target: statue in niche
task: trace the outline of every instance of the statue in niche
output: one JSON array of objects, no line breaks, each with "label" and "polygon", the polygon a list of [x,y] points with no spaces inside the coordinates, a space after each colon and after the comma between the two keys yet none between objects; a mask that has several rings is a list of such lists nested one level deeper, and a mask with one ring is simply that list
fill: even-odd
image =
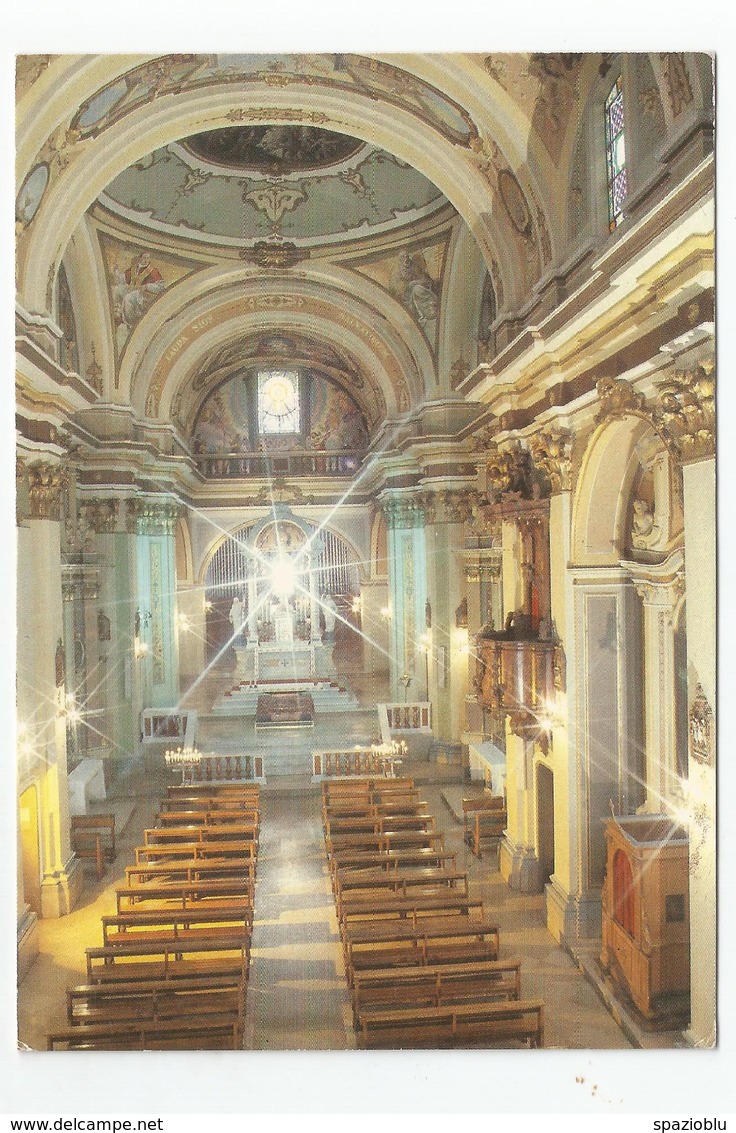
[{"label": "statue in niche", "polygon": [[109,619],[101,609],[98,613],[97,626],[98,624],[98,641],[111,641],[111,623]]},{"label": "statue in niche", "polygon": [[633,549],[644,550],[649,549],[657,543],[659,536],[659,527],[655,521],[654,507],[649,502],[641,498],[636,498],[633,503],[633,514],[632,521],[631,542]]}]

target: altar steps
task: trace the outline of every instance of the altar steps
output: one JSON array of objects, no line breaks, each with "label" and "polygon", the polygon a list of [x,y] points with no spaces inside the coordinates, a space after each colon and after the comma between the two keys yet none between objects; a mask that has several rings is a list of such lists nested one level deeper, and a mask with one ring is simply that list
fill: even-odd
[{"label": "altar steps", "polygon": [[211,709],[212,716],[255,716],[258,696],[264,693],[275,693],[289,691],[307,691],[313,699],[315,714],[352,712],[360,710],[359,702],[354,693],[330,681],[304,681],[283,681],[261,682],[255,685],[244,682],[226,692],[216,700]]}]

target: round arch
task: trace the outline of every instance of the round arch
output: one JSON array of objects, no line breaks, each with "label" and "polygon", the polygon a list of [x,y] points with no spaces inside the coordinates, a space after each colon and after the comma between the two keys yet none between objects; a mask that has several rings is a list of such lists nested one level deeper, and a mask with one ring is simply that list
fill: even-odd
[{"label": "round arch", "polygon": [[[336,131],[354,135],[390,151],[432,180],[464,218],[487,258],[512,266],[514,262],[513,242],[489,210],[488,182],[483,161],[477,158],[472,136],[463,147],[424,116],[358,88],[353,92],[335,88],[326,80],[274,86],[264,81],[240,83],[236,96],[229,81],[191,89],[179,89],[174,98],[156,98],[153,86],[151,100],[135,107],[92,138],[79,138],[74,130],[59,130],[43,144],[25,117],[20,130],[20,182],[49,147],[58,159],[40,207],[19,242],[18,261],[21,300],[31,312],[48,308],[49,278],[53,279],[61,254],[82,216],[99,194],[124,169],[158,147],[201,130],[227,126],[236,121],[316,121]],[[487,100],[484,127],[490,136],[504,139],[505,158],[516,171],[525,164],[530,133],[522,131],[503,100]],[[74,104],[67,103],[71,117],[99,88],[99,79],[86,82],[81,78],[67,90],[75,89]],[[126,65],[113,59],[107,81],[131,68],[129,56]],[[518,290],[518,280],[509,279],[508,291]],[[422,58],[412,61],[418,75]],[[28,142],[31,133],[38,146]]]}]

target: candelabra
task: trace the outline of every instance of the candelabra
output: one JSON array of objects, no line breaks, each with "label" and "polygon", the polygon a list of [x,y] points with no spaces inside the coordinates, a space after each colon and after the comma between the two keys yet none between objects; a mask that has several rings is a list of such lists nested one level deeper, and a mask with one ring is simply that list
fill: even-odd
[{"label": "candelabra", "polygon": [[173,769],[180,769],[182,778],[182,784],[193,782],[194,767],[198,767],[201,760],[201,753],[192,747],[179,747],[165,751],[165,762],[167,767]]},{"label": "candelabra", "polygon": [[375,762],[381,766],[384,777],[391,778],[396,778],[396,770],[401,764],[408,751],[408,745],[404,740],[378,744],[371,744],[371,751]]}]

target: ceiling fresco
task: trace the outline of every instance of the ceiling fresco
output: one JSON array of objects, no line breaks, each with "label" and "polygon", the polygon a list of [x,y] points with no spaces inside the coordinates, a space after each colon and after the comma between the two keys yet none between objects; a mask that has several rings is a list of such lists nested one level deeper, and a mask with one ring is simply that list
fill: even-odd
[{"label": "ceiling fresco", "polygon": [[131,110],[167,93],[178,93],[217,83],[265,83],[275,88],[283,88],[292,84],[323,85],[381,99],[421,118],[455,144],[468,146],[477,134],[475,124],[463,108],[433,86],[392,63],[346,53],[256,55],[258,54],[208,55],[184,54],[163,56],[139,65],[99,90],[82,105],[71,123],[71,129],[82,137],[95,136]]},{"label": "ceiling fresco", "polygon": [[363,146],[364,142],[346,135],[312,126],[287,126],[275,124],[256,126],[236,126],[199,133],[183,140],[182,145],[200,159],[216,165],[277,175],[321,168],[335,164],[355,155]]},{"label": "ceiling fresco", "polygon": [[193,238],[241,244],[278,236],[300,243],[322,242],[396,228],[426,216],[447,203],[442,193],[423,175],[394,156],[351,137],[309,127],[288,125],[225,129],[212,132],[158,149],[120,174],[100,197],[101,205],[147,228]]}]

